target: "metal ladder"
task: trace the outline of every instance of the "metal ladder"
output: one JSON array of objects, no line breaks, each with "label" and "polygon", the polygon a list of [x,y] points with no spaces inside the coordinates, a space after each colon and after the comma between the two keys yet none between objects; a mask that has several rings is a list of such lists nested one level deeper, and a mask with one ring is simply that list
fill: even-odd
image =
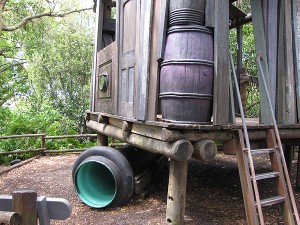
[{"label": "metal ladder", "polygon": [[[266,93],[269,108],[270,108],[273,125],[273,129],[268,129],[266,137],[267,147],[266,149],[251,149],[249,137],[244,114],[241,99],[237,77],[234,67],[232,55],[230,53],[230,62],[232,69],[235,85],[242,122],[243,130],[238,131],[239,146],[237,156],[244,171],[244,176],[240,176],[243,189],[243,193],[248,223],[251,224],[265,224],[262,208],[266,206],[277,204],[282,204],[282,214],[285,224],[295,224],[300,225],[299,216],[292,188],[285,160],[278,129],[266,83],[261,63],[262,59],[260,55],[257,59],[257,64],[262,76],[263,86]],[[276,185],[277,195],[266,199],[261,199],[258,188],[257,181],[271,178],[276,179]],[[256,174],[253,161],[253,154],[269,154],[272,168],[272,172]]]}]

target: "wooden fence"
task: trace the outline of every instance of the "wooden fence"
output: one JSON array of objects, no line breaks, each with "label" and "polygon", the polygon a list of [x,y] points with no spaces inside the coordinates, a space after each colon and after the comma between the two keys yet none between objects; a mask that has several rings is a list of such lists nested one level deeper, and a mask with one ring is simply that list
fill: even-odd
[{"label": "wooden fence", "polygon": [[19,150],[4,152],[0,152],[0,156],[3,155],[30,153],[47,154],[50,153],[59,153],[76,152],[80,152],[85,150],[85,148],[83,149],[71,149],[55,150],[47,149],[46,146],[46,141],[52,139],[56,139],[77,138],[97,138],[97,134],[79,134],[73,135],[53,136],[47,136],[46,133],[42,132],[41,134],[30,134],[18,135],[4,136],[0,136],[0,141],[4,139],[8,139],[27,138],[39,138],[41,142],[41,146],[40,148],[24,150]]}]

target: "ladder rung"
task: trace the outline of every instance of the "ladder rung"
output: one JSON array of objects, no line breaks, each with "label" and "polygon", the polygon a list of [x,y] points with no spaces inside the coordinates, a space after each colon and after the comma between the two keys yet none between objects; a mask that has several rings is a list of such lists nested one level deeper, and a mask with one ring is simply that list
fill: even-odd
[{"label": "ladder rung", "polygon": [[274,148],[267,148],[265,149],[257,149],[251,150],[251,153],[254,154],[260,154],[271,153],[275,152]]},{"label": "ladder rung", "polygon": [[274,178],[279,176],[279,172],[268,172],[266,173],[256,174],[256,180],[261,180],[265,179]]},{"label": "ladder rung", "polygon": [[261,203],[261,207],[263,207],[276,204],[281,203],[285,201],[285,197],[281,196],[274,196],[276,197],[265,198],[267,199],[262,199],[260,203]]}]

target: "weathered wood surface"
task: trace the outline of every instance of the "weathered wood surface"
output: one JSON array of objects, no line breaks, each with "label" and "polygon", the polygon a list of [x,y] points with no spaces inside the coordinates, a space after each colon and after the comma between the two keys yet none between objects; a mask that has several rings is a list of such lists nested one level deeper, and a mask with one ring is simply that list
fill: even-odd
[{"label": "weathered wood surface", "polygon": [[204,12],[205,12],[205,10],[206,0],[170,0],[170,11],[172,11],[178,9],[186,8],[198,10]]},{"label": "weathered wood surface", "polygon": [[117,114],[123,116],[133,118],[134,116],[134,104],[133,106],[136,84],[135,80],[138,69],[138,58],[139,50],[138,46],[139,40],[139,34],[140,26],[139,28],[140,14],[140,1],[135,0],[131,0],[127,1],[123,0],[118,2],[118,7],[117,24],[118,22],[117,31],[118,67],[117,71],[118,89],[117,91],[118,95],[118,109]]},{"label": "weathered wood surface", "polygon": [[292,38],[293,38],[292,23],[292,0],[285,0],[284,10],[285,20],[285,31],[284,29],[285,37],[285,50],[284,48],[286,67],[286,113],[287,111],[285,122],[285,124],[292,124],[296,123],[296,101],[295,88],[294,67],[294,54],[293,56],[294,48]]},{"label": "weathered wood surface", "polygon": [[7,225],[19,225],[21,220],[20,214],[15,212],[8,212],[0,211],[0,224]]},{"label": "weathered wood surface", "polygon": [[229,100],[229,82],[230,78],[229,57],[229,1],[225,0],[223,1],[216,1],[215,4],[215,11],[214,9],[215,17],[214,44],[214,83],[213,116],[213,125],[223,125],[229,123],[229,107],[230,109]]},{"label": "weathered wood surface", "polygon": [[214,28],[215,24],[215,12],[214,14],[215,6],[215,1],[217,0],[208,0],[207,2],[206,0],[205,15],[205,26],[207,27]]},{"label": "weathered wood surface", "polygon": [[188,160],[191,156],[194,150],[192,145],[189,141],[185,140],[180,140],[173,142],[165,142],[147,137],[140,135],[134,134],[130,132],[125,132],[121,129],[117,127],[110,125],[106,124],[102,124],[92,121],[88,121],[87,124],[88,127],[100,133],[117,139],[125,142],[132,145],[154,153],[162,154],[166,156],[175,160],[182,161]]},{"label": "weathered wood surface", "polygon": [[295,90],[294,67],[294,59],[292,35],[291,6],[291,0],[287,0],[285,1],[281,1],[280,7],[279,20],[278,55],[278,74],[277,105],[277,119],[279,123],[286,124],[292,124],[296,123],[296,99]]},{"label": "weathered wood surface", "polygon": [[37,206],[36,202],[37,198],[37,193],[34,191],[26,190],[22,190],[24,191],[14,191],[12,194],[12,211],[17,212],[21,215],[21,221],[20,225],[36,225],[37,223]]},{"label": "weathered wood surface", "polygon": [[101,50],[102,44],[102,31],[104,15],[104,5],[103,1],[99,0],[97,0],[96,9],[96,17],[95,32],[94,41],[93,60],[92,74],[91,85],[91,111],[95,111],[95,105],[96,85],[96,79],[97,73],[96,75],[97,63],[97,53]]},{"label": "weathered wood surface", "polygon": [[276,97],[277,75],[277,46],[278,38],[277,40],[278,32],[278,24],[273,21],[278,21],[278,0],[268,0],[267,3],[267,15],[264,17],[268,19],[265,22],[266,35],[267,43],[267,49],[268,65],[270,81],[270,85],[269,92],[271,100],[273,110],[275,113],[276,103]]},{"label": "weathered wood surface", "polygon": [[166,36],[167,34],[168,22],[169,4],[170,0],[161,0],[161,4],[160,8],[161,8],[160,18],[160,22],[158,38],[157,51],[157,59],[159,62],[163,60],[164,53],[165,47]]},{"label": "weathered wood surface", "polygon": [[298,123],[300,120],[300,64],[299,66],[300,60],[299,56],[300,50],[300,1],[298,0],[294,0],[292,1],[293,5],[292,7],[293,17],[293,44],[295,47],[294,55],[295,65],[295,74],[296,92],[297,109]]},{"label": "weathered wood surface", "polygon": [[[114,113],[116,111],[113,107],[113,97],[114,93],[112,88],[114,84],[115,80],[115,76],[114,72],[113,63],[112,61],[115,59],[114,50],[115,46],[115,42],[114,42],[97,53],[97,62],[95,88],[96,86],[95,97],[95,110],[98,112]],[[106,90],[100,90],[99,82],[100,76],[106,76],[107,81]]]},{"label": "weathered wood surface", "polygon": [[194,152],[192,156],[194,158],[203,161],[209,161],[215,158],[215,157],[217,153],[217,146],[215,142],[211,140],[203,140],[193,143],[194,151]]},{"label": "weathered wood surface", "polygon": [[139,57],[137,82],[136,97],[134,101],[135,114],[134,117],[138,120],[144,121],[146,118],[148,102],[149,86],[150,68],[151,42],[153,37],[151,36],[153,7],[154,5],[154,0],[148,0],[146,1],[141,1],[141,12],[140,23],[139,46],[139,52],[138,57]]},{"label": "weathered wood surface", "polygon": [[45,148],[38,148],[40,149],[35,149],[23,150],[19,150],[4,152],[0,152],[0,155],[8,155],[15,154],[30,153],[41,153],[45,150],[47,149]]},{"label": "weathered wood surface", "polygon": [[180,161],[170,160],[169,179],[168,192],[167,203],[166,220],[166,224],[176,224],[180,225],[184,224],[185,207],[186,197],[187,172],[188,166],[188,162],[186,161],[178,162]]},{"label": "weathered wood surface", "polygon": [[149,90],[148,102],[147,119],[149,121],[154,121],[156,120],[159,109],[158,95],[157,95],[159,88],[159,78],[160,70],[159,61],[162,59],[164,50],[166,32],[167,24],[168,0],[156,0],[154,3],[154,10],[151,35],[152,37],[151,43],[150,64]]},{"label": "weathered wood surface", "polygon": [[[253,18],[254,35],[255,43],[255,48],[257,56],[261,56],[263,60],[262,63],[262,67],[268,89],[269,89],[270,85],[270,81],[269,74],[268,65],[267,50],[266,39],[264,23],[264,18],[262,5],[262,1],[260,0],[251,0],[251,10]],[[260,119],[262,123],[267,124],[271,124],[271,116],[270,118],[271,113],[269,108],[265,91],[263,87],[263,85],[259,85],[260,101]],[[262,84],[262,78],[263,74],[261,74],[258,70],[259,84]]]},{"label": "weathered wood surface", "polygon": [[[296,181],[296,187],[299,192],[300,188],[300,155],[298,151],[298,161],[297,166]],[[299,146],[298,147],[299,149]]]},{"label": "weathered wood surface", "polygon": [[[283,204],[282,205],[282,212],[284,223],[285,224],[289,224],[294,225],[295,223],[293,216],[291,204],[287,188],[286,180],[285,180],[283,168],[286,165],[284,165],[280,155],[279,150],[277,150],[273,153],[270,153],[270,157],[272,169],[272,171],[278,171],[279,173],[278,181],[276,183],[276,189],[278,196],[286,196],[286,198]],[[268,130],[266,140],[268,148],[274,148],[279,145],[278,144],[276,140],[275,134],[273,130]]]},{"label": "weathered wood surface", "polygon": [[[244,154],[243,150],[245,147],[243,134],[241,130],[239,130],[237,135],[229,142],[227,147],[233,148],[234,150],[232,151],[236,152],[239,172],[240,179],[242,190],[247,220],[247,223],[253,225],[259,224],[257,214],[256,207],[253,194],[252,184],[250,176],[248,160]],[[224,148],[225,150],[225,146],[224,144]]]}]

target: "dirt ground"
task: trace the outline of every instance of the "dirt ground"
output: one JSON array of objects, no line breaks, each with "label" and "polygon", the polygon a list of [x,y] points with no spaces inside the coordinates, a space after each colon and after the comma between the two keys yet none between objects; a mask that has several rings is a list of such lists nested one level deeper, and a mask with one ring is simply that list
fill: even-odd
[{"label": "dirt ground", "polygon": [[[12,191],[16,190],[29,189],[37,191],[39,196],[43,196],[63,198],[69,200],[72,206],[72,214],[70,218],[64,221],[52,221],[52,224],[81,225],[121,225],[164,224],[165,218],[166,202],[168,179],[168,167],[163,171],[158,179],[153,183],[149,189],[145,199],[143,199],[139,196],[134,196],[132,200],[125,206],[116,208],[95,210],[83,204],[76,195],[72,185],[71,171],[73,163],[78,155],[74,154],[70,155],[46,156],[35,159],[27,164],[13,170],[0,176],[0,195],[10,195]],[[209,225],[246,224],[246,220],[236,160],[235,156],[226,156],[219,152],[217,156],[213,161],[207,163],[191,160],[189,164],[187,194],[186,211],[185,224],[205,224]],[[266,224],[282,224],[279,215],[279,207],[271,208],[265,211],[266,218],[265,220]],[[264,183],[261,188],[267,193],[275,186],[271,183]],[[296,160],[293,163],[292,175],[293,187],[295,184]],[[259,161],[259,169],[263,172],[266,168],[267,164]],[[300,204],[300,196],[298,192],[295,192],[298,208]]]}]

